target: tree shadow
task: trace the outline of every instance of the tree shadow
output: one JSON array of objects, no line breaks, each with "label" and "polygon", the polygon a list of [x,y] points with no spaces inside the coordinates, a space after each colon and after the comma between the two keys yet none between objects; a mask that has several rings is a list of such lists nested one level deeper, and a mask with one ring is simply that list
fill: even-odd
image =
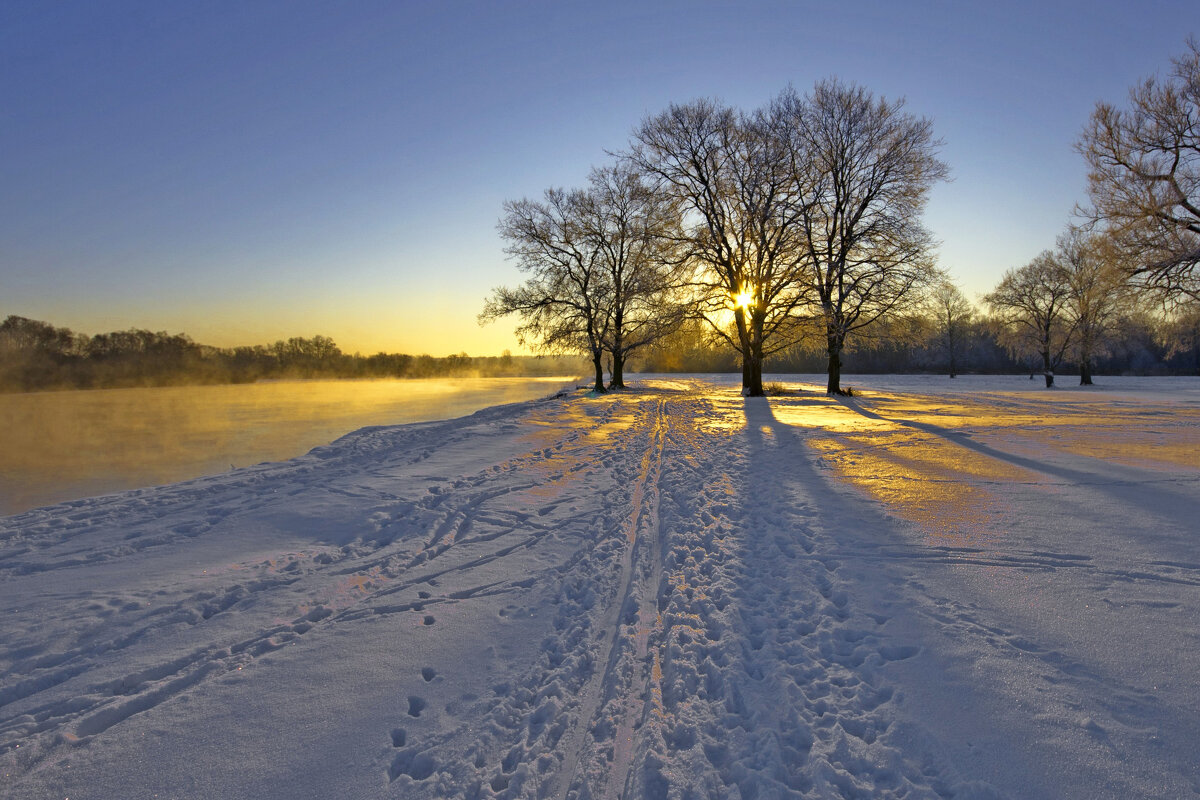
[{"label": "tree shadow", "polygon": [[970,451],[1032,472],[1044,474],[1078,487],[1085,487],[1109,496],[1120,503],[1137,508],[1151,515],[1174,521],[1176,514],[1163,515],[1163,510],[1179,508],[1181,503],[1190,503],[1196,508],[1193,517],[1200,514],[1200,503],[1185,498],[1179,494],[1163,490],[1146,481],[1119,480],[1097,473],[1074,469],[1007,452],[975,440],[970,435],[930,423],[896,417],[887,417],[862,406],[857,399],[838,397],[831,399],[856,414],[868,419],[885,422],[936,436],[940,439]]},{"label": "tree shadow", "polygon": [[[986,735],[987,726],[975,727],[975,720],[990,719],[1013,731],[1039,731],[1013,712],[1011,698],[1004,691],[960,677],[961,661],[983,642],[1002,649],[1007,664],[1034,661],[1048,680],[1088,693],[1107,716],[1158,721],[1185,741],[1196,729],[1195,720],[1069,641],[1059,641],[1055,630],[1021,625],[988,593],[969,603],[958,594],[979,588],[955,570],[921,578],[929,562],[1005,566],[910,543],[875,504],[849,501],[817,467],[806,440],[806,428],[780,421],[768,399],[745,399],[747,463],[741,484],[750,500],[739,556],[748,574],[759,578],[737,598],[742,616],[743,661],[748,674],[771,673],[771,655],[786,661],[770,688],[778,705],[759,714],[760,726],[779,725],[779,750],[787,748],[785,704],[791,703],[817,743],[834,721],[853,739],[862,725],[887,724],[902,732],[912,719],[878,699],[900,689],[914,697],[955,698],[937,711],[929,732],[943,737],[960,722],[973,735]],[[1076,484],[1095,486],[1115,496],[1129,496],[1139,509],[1153,510],[1160,501],[1178,505],[1180,497],[1147,486],[1116,483],[1099,475],[1016,456],[934,424],[885,417],[849,398],[826,398],[806,404],[816,407],[837,403],[865,418],[923,431],[977,453]],[[1020,765],[1036,786],[1053,786],[1056,777],[1041,773],[1037,759]],[[805,757],[811,761],[829,757],[834,767],[848,768],[817,744]],[[856,692],[818,696],[822,685],[854,686]],[[875,746],[909,747],[896,739],[881,739]],[[806,546],[804,554],[779,545],[789,541]],[[1007,747],[1003,757],[1020,759],[1020,753]],[[925,776],[905,775],[920,787]],[[913,592],[911,575],[916,575],[920,592]],[[954,649],[966,633],[966,650]],[[800,627],[801,618],[809,619],[812,628]],[[894,660],[904,663],[881,670]]]}]

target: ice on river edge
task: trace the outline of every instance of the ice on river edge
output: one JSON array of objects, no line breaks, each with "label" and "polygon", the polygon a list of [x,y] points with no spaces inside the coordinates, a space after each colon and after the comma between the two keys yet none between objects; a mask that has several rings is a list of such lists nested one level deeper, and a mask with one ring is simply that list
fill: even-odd
[{"label": "ice on river edge", "polygon": [[1108,379],[1096,391],[1039,391],[1016,379],[854,378],[855,399],[832,400],[808,383],[779,398],[743,398],[724,376],[640,379],[634,390],[595,398],[574,394],[486,410],[458,420],[360,430],[301,458],[164,487],[68,503],[0,520],[0,797],[675,798],[1162,798],[1200,795],[1200,649],[1195,621],[1200,610],[1200,379]]}]

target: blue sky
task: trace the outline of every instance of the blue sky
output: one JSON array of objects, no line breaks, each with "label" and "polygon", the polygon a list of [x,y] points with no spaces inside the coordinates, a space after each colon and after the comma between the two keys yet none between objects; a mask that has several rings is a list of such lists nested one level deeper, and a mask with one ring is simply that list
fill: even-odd
[{"label": "blue sky", "polygon": [[589,169],[625,145],[635,124],[669,105],[707,95],[750,110],[791,84],[803,90],[834,74],[890,98],[905,97],[910,112],[932,118],[954,180],[934,190],[925,220],[942,243],[940,260],[972,298],[990,289],[1004,272],[1051,246],[1084,194],[1085,166],[1072,145],[1097,100],[1122,102],[1135,81],[1166,70],[1200,26],[1195,1],[1134,3],[800,2],[103,2],[13,2],[0,5],[0,312],[44,319],[89,333],[134,327],[187,332],[200,342],[230,346],[322,332],[347,350],[488,354],[517,348],[508,322],[480,328],[474,319],[491,287],[520,281],[494,229],[504,200],[539,195],[548,187],[581,185]]}]

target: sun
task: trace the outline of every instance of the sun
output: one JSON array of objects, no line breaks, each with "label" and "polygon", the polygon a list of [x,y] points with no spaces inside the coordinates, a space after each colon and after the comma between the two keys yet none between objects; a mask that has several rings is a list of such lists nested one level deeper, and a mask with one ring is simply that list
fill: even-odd
[{"label": "sun", "polygon": [[754,296],[752,291],[745,289],[733,296],[733,306],[736,308],[748,309],[754,305]]}]

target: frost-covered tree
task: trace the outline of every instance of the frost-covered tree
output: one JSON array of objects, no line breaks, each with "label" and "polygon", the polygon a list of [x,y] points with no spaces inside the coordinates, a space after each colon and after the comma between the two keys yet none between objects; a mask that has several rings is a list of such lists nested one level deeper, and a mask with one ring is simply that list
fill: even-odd
[{"label": "frost-covered tree", "polygon": [[842,354],[849,336],[897,313],[904,304],[917,304],[923,291],[941,280],[932,257],[933,239],[920,220],[931,187],[948,176],[948,168],[936,155],[940,142],[934,138],[931,121],[903,111],[904,102],[876,98],[867,89],[833,79],[818,83],[809,95],[802,97],[789,88],[773,104],[773,114],[783,121],[789,155],[789,182],[785,189],[792,209],[801,222],[800,244],[808,293],[815,301],[828,357],[828,394],[843,394],[840,384]]},{"label": "frost-covered tree", "polygon": [[1200,45],[1194,37],[1188,41],[1188,52],[1173,60],[1173,70],[1166,79],[1148,78],[1130,90],[1128,107],[1123,109],[1104,102],[1098,103],[1076,147],[1089,163],[1088,192],[1092,206],[1088,211],[1095,221],[1101,222],[1124,251],[1129,273],[1168,299],[1200,298]]},{"label": "frost-covered tree", "polygon": [[1013,356],[1034,353],[1041,359],[1046,388],[1053,387],[1054,373],[1072,341],[1073,330],[1068,310],[1071,293],[1069,276],[1058,256],[1050,251],[1044,251],[1025,266],[1006,272],[996,289],[983,298],[1002,325],[1002,339]]}]

